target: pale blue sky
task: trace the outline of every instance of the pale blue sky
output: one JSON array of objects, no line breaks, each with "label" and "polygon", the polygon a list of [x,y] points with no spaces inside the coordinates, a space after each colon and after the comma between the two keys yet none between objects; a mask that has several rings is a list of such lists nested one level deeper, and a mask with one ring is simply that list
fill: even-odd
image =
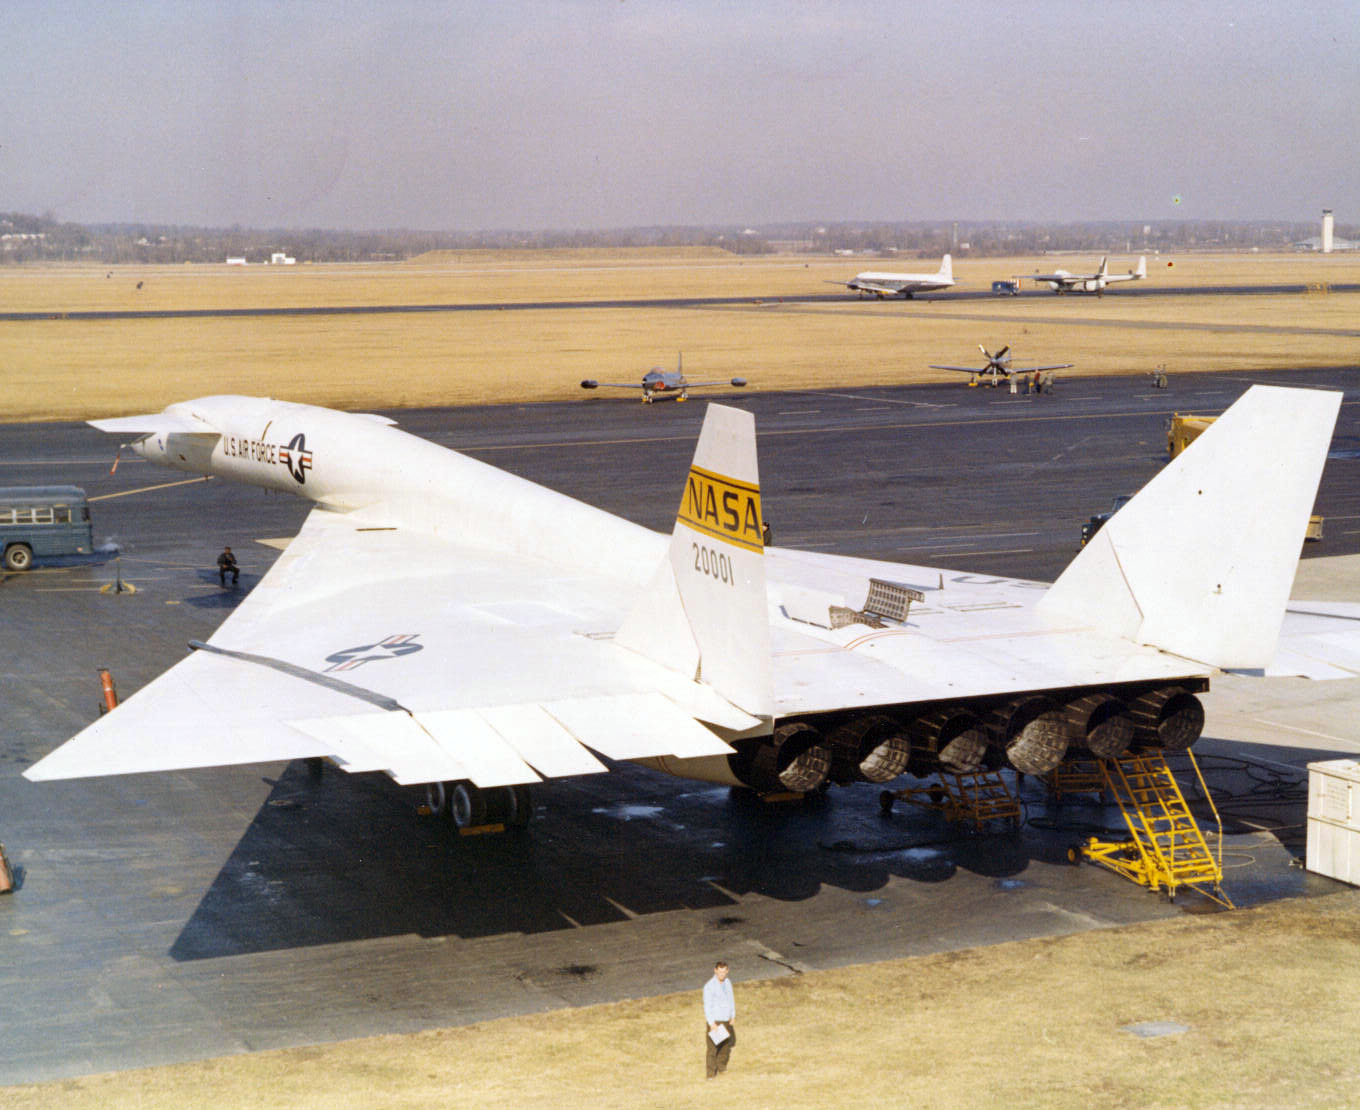
[{"label": "pale blue sky", "polygon": [[1360,7],[1356,3],[1078,0],[922,3],[608,0],[504,3],[365,2],[8,2],[0,76],[0,210],[55,213],[60,219],[286,227],[482,229],[906,219],[1143,220],[1169,218],[1314,220],[1325,205],[1343,222],[1360,222]]}]

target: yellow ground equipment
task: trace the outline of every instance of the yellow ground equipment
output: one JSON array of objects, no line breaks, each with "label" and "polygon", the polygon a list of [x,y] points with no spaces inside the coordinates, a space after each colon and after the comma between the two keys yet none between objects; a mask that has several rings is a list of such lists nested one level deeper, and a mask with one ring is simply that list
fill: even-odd
[{"label": "yellow ground equipment", "polygon": [[1043,778],[1054,801],[1061,803],[1066,796],[1082,794],[1103,794],[1105,790],[1105,776],[1099,759],[1093,756],[1089,758],[1068,758]]},{"label": "yellow ground equipment", "polygon": [[880,796],[881,809],[887,815],[896,800],[941,812],[949,821],[965,821],[979,829],[989,820],[1005,820],[1018,828],[1021,817],[1020,800],[1000,771],[983,771],[961,774],[942,772],[936,784],[897,791],[884,791]]},{"label": "yellow ground equipment", "polygon": [[1174,413],[1168,425],[1168,455],[1173,459],[1183,451],[1216,420],[1216,416],[1206,416]]},{"label": "yellow ground equipment", "polygon": [[[1217,417],[1175,413],[1168,424],[1168,447],[1169,457],[1173,459],[1210,426]],[[1305,539],[1315,541],[1322,539],[1324,517],[1314,514],[1310,519]]]},{"label": "yellow ground equipment", "polygon": [[[1095,837],[1068,851],[1073,863],[1084,857],[1152,890],[1165,889],[1173,902],[1179,886],[1189,886],[1225,907],[1234,908],[1222,889],[1221,824],[1215,807],[1214,815],[1219,824],[1219,856],[1213,855],[1161,751],[1150,750],[1099,761],[1106,788],[1119,806],[1132,839],[1123,841],[1102,841]],[[1194,757],[1187,752],[1205,797],[1214,805]]]}]

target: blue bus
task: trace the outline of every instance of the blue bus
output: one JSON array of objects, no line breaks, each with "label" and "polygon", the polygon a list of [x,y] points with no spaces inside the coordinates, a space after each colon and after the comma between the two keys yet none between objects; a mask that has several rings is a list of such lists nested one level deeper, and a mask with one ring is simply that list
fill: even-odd
[{"label": "blue bus", "polygon": [[22,571],[30,568],[34,558],[92,553],[93,548],[91,520],[85,491],[73,486],[0,487],[0,557],[6,570]]}]

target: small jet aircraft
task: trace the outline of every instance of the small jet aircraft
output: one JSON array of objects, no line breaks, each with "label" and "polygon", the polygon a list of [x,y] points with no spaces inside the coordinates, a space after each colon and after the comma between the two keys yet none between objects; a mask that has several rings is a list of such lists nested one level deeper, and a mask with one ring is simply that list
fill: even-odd
[{"label": "small jet aircraft", "polygon": [[1308,605],[1286,615],[1287,601],[1342,394],[1255,385],[1104,525],[1053,585],[765,546],[754,415],[725,405],[709,405],[670,535],[663,535],[400,430],[389,419],[261,398],[221,395],[173,404],[160,413],[91,421],[154,463],[295,494],[316,503],[300,531],[261,581],[191,654],[23,772],[33,781],[326,757],[348,772],[379,771],[424,790],[425,805],[461,826],[528,821],[528,785],[546,778],[608,771],[596,754],[683,777],[774,792],[1002,765],[1037,775],[1057,767],[1070,749],[1109,757],[1137,745],[1183,750],[1203,728],[1202,693],[1219,669],[1343,678],[1360,674],[1359,607]]},{"label": "small jet aircraft", "polygon": [[1057,364],[1034,366],[1012,366],[1009,345],[1005,346],[993,355],[979,343],[979,349],[987,360],[987,365],[980,368],[930,364],[931,368],[942,369],[972,374],[969,385],[980,383],[995,387],[1015,373],[1022,375],[1068,368],[1075,364]]},{"label": "small jet aircraft", "polygon": [[1022,275],[1037,283],[1047,283],[1055,293],[1082,292],[1094,292],[1100,295],[1108,284],[1146,278],[1146,256],[1140,256],[1137,266],[1125,274],[1108,274],[1107,257],[1102,257],[1097,273],[1081,275],[1059,269],[1049,274]]},{"label": "small jet aircraft", "polygon": [[[643,394],[642,401],[646,403],[668,400],[686,401],[688,389],[721,386],[743,387],[747,384],[744,378],[733,378],[728,381],[690,382],[683,376],[683,355],[681,354],[676,371],[672,372],[658,366],[650,369],[643,377],[640,384]],[[630,383],[610,383],[587,379],[580,382],[582,389],[613,388],[636,390],[639,385]]]},{"label": "small jet aircraft", "polygon": [[947,288],[956,284],[952,271],[952,255],[944,254],[939,271],[932,273],[862,272],[849,282],[830,282],[864,294],[871,294],[881,299],[896,295],[910,300],[915,292],[928,292]]}]

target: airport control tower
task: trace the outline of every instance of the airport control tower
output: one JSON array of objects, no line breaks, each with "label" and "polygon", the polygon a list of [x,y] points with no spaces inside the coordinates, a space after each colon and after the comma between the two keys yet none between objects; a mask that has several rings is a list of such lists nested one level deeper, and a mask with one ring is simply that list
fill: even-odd
[{"label": "airport control tower", "polygon": [[1323,209],[1321,230],[1320,249],[1322,253],[1331,253],[1333,249],[1333,238],[1334,226],[1333,211],[1329,209]]}]

